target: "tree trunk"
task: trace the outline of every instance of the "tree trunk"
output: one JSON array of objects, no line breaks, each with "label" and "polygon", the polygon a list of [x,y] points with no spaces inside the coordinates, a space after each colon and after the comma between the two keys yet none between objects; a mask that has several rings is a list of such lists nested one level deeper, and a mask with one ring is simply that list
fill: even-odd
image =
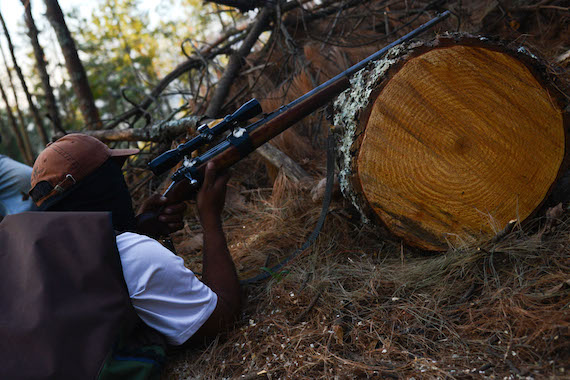
[{"label": "tree trunk", "polygon": [[46,14],[57,36],[66,63],[66,67],[72,83],[74,91],[79,101],[79,107],[85,121],[87,129],[100,129],[102,125],[94,100],[85,70],[81,61],[78,56],[75,43],[68,29],[62,12],[57,0],[44,0],[46,5]]},{"label": "tree trunk", "polygon": [[351,81],[353,87],[337,98],[335,122],[340,131],[341,170],[340,181],[343,192],[368,220],[379,221],[393,233],[412,245],[428,250],[445,250],[449,244],[456,246],[466,243],[474,243],[492,237],[514,219],[523,222],[534,216],[568,165],[570,141],[570,117],[564,110],[567,104],[560,83],[555,83],[538,59],[521,47],[516,51],[499,44],[493,44],[483,38],[452,36],[426,44],[395,48],[368,70],[360,73]]},{"label": "tree trunk", "polygon": [[18,97],[16,91],[14,84],[11,70],[8,65],[8,63],[3,49],[0,43],[0,52],[2,56],[5,66],[15,103],[16,110],[20,124],[20,129],[24,143],[26,151],[26,155],[32,158],[32,163],[35,158],[35,153],[31,145],[28,132],[26,128],[26,124],[24,120],[23,114],[19,105]]},{"label": "tree trunk", "polygon": [[9,117],[10,125],[17,142],[18,148],[20,151],[22,156],[26,161],[28,165],[33,165],[33,157],[30,156],[26,150],[25,146],[24,141],[18,129],[18,126],[15,119],[10,107],[6,94],[3,87],[0,82],[0,92],[5,105],[8,116]]},{"label": "tree trunk", "polygon": [[42,85],[46,96],[46,103],[53,128],[54,134],[58,132],[63,132],[61,121],[56,101],[50,81],[46,66],[44,51],[38,40],[38,31],[33,18],[31,10],[31,0],[21,0],[25,8],[25,19],[28,30],[28,34],[31,40],[36,60],[36,66],[40,76]]},{"label": "tree trunk", "polygon": [[8,45],[10,51],[14,69],[15,69],[19,78],[24,92],[33,118],[36,125],[36,128],[41,140],[45,144],[47,144],[49,140],[40,117],[38,110],[34,103],[21,70],[18,64],[14,52],[14,48],[10,36],[3,18],[0,12],[0,21],[2,25]]}]

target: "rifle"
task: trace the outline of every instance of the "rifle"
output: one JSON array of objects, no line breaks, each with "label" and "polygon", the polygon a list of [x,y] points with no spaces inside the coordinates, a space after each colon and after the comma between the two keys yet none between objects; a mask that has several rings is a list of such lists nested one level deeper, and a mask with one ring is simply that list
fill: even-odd
[{"label": "rifle", "polygon": [[[149,168],[155,175],[159,175],[171,169],[183,160],[183,165],[171,176],[172,182],[163,195],[174,200],[183,200],[188,191],[196,190],[200,187],[206,165],[209,161],[213,161],[217,170],[222,170],[228,168],[239,161],[253,151],[290,127],[298,121],[325,105],[350,86],[350,77],[371,62],[380,58],[390,49],[395,46],[408,41],[450,16],[450,11],[446,11],[441,14],[322,84],[293,101],[266,115],[259,120],[245,127],[240,125],[263,112],[257,99],[252,99],[243,105],[236,111],[211,127],[205,124],[197,128],[198,135],[189,141],[160,155],[148,164]],[[226,138],[204,153],[192,159],[187,156],[229,131]]]}]

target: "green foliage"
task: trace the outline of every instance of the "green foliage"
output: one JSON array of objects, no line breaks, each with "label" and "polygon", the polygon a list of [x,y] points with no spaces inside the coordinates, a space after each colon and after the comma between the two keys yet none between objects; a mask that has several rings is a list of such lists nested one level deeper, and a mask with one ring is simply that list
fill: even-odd
[{"label": "green foliage", "polygon": [[135,102],[141,101],[141,96],[149,85],[156,82],[157,76],[155,65],[158,47],[154,35],[156,31],[148,30],[149,18],[147,13],[140,11],[140,0],[104,0],[93,12],[89,20],[79,20],[79,30],[72,32],[78,44],[78,49],[88,57],[82,56],[93,93],[103,118],[108,118],[123,112],[128,106],[121,101],[121,89],[125,89],[127,96]]},{"label": "green foliage", "polygon": [[259,268],[263,271],[267,272],[277,283],[281,282],[286,276],[290,274],[290,270],[283,270],[275,272],[270,269],[272,268],[263,267]]},{"label": "green foliage", "polygon": [[[102,119],[107,121],[130,109],[133,103],[140,103],[157,83],[180,63],[186,59],[182,53],[182,45],[186,54],[192,54],[195,48],[202,47],[241,16],[231,9],[196,0],[162,0],[152,9],[145,8],[147,3],[140,0],[98,0],[90,15],[75,8],[65,14],[66,22],[75,41],[80,58],[84,65],[94,97]],[[57,74],[52,77],[52,82],[66,130],[81,130],[83,123],[78,103],[59,52],[50,52],[45,39],[48,34],[54,39],[53,32],[46,20],[39,17],[36,21],[44,38],[43,43],[51,73],[62,73],[61,80]],[[188,100],[189,87],[196,89],[196,84],[189,86],[188,81],[200,82],[195,72],[174,82],[149,111],[155,120],[163,118],[174,108]],[[46,109],[40,81],[34,70],[30,68],[28,79],[41,112]],[[33,60],[31,49],[26,45],[28,59]],[[53,39],[51,47],[57,46]],[[45,25],[42,32],[41,23]]]},{"label": "green foliage", "polygon": [[[89,19],[80,19],[75,12],[66,17],[78,17],[70,25],[76,25],[76,29],[72,33],[77,42],[81,57],[84,63],[96,103],[103,119],[110,119],[133,107],[123,98],[123,93],[131,102],[138,103],[151,91],[155,84],[186,58],[182,54],[182,45],[187,55],[192,53],[195,47],[202,46],[225,27],[232,23],[236,14],[227,7],[221,11],[217,6],[197,0],[162,0],[151,15],[144,10],[140,0],[101,0],[100,4],[92,13]],[[183,96],[174,97],[165,94],[161,101],[150,111],[155,118],[165,117],[171,106],[177,107],[181,104]],[[165,93],[188,93],[188,84],[177,82],[170,86],[176,90]]]}]

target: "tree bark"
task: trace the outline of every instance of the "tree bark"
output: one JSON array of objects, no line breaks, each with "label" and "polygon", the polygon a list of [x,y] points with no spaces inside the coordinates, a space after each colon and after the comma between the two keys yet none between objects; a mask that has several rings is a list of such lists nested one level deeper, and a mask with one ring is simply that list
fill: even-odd
[{"label": "tree bark", "polygon": [[54,133],[63,132],[62,125],[57,104],[50,81],[50,79],[47,71],[44,51],[38,40],[38,31],[33,18],[31,10],[31,0],[21,0],[25,8],[25,19],[28,30],[28,36],[30,37],[36,61],[36,66],[39,73],[42,85],[46,98],[46,103],[53,128]]},{"label": "tree bark", "polygon": [[14,52],[14,48],[8,31],[4,20],[0,12],[0,21],[2,25],[11,55],[13,66],[19,78],[24,92],[33,118],[36,126],[37,131],[40,136],[41,141],[45,144],[49,142],[47,134],[45,130],[42,122],[37,108],[32,98],[21,70],[17,62]]},{"label": "tree bark", "polygon": [[32,162],[35,158],[35,153],[32,148],[23,114],[19,105],[18,97],[16,91],[13,80],[12,73],[7,61],[3,48],[0,43],[0,52],[5,65],[6,71],[8,75],[9,81],[14,99],[15,105],[16,110],[20,124],[20,129],[24,143],[27,155],[32,157]]},{"label": "tree bark", "polygon": [[[100,130],[75,132],[71,131],[67,133],[83,133],[94,137],[104,142],[133,141],[150,141],[154,142],[167,141],[196,128],[202,117],[196,116],[189,116],[180,119],[166,122],[162,122],[145,128],[127,129]],[[59,138],[63,136],[55,136]]]},{"label": "tree bark", "polygon": [[22,155],[28,164],[29,165],[33,165],[33,157],[30,156],[27,151],[22,137],[18,129],[18,126],[15,119],[10,107],[6,94],[3,87],[0,82],[0,92],[5,105],[6,111],[8,115],[10,123],[10,126],[16,139],[18,147]]},{"label": "tree bark", "polygon": [[411,245],[430,250],[444,250],[450,245],[473,244],[492,237],[513,219],[523,222],[536,215],[569,164],[570,118],[564,110],[568,102],[559,86],[534,56],[519,46],[515,50],[477,38],[454,36],[421,45],[398,46],[368,70],[357,74],[351,81],[353,87],[340,95],[335,105],[335,123],[340,129],[340,182],[343,192],[362,213],[366,220],[379,222]]},{"label": "tree bark", "polygon": [[75,43],[68,29],[62,12],[57,0],[44,0],[46,5],[46,14],[55,32],[66,62],[66,67],[70,77],[74,91],[79,101],[79,107],[85,121],[87,129],[100,129],[102,125],[97,107],[96,107],[92,93],[84,67],[78,55]]}]

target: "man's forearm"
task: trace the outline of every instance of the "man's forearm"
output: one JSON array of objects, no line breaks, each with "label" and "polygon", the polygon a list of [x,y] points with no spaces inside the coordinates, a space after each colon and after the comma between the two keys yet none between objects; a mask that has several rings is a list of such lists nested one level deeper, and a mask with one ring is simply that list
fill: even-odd
[{"label": "man's forearm", "polygon": [[225,201],[226,188],[228,179],[227,175],[216,176],[214,162],[209,162],[206,167],[203,184],[197,196],[197,203],[200,220],[203,230],[203,281],[210,289],[216,293],[218,299],[216,307],[206,322],[197,333],[197,336],[212,336],[231,326],[239,315],[241,308],[241,294],[238,280],[234,264],[229,252],[222,227],[221,216]]},{"label": "man's forearm", "polygon": [[203,254],[203,281],[207,285],[217,294],[219,307],[224,309],[222,325],[226,325],[232,322],[239,314],[241,307],[241,295],[239,282],[233,261],[229,252],[222,226],[220,218],[214,218],[211,220],[203,220],[203,237],[204,241]]}]

